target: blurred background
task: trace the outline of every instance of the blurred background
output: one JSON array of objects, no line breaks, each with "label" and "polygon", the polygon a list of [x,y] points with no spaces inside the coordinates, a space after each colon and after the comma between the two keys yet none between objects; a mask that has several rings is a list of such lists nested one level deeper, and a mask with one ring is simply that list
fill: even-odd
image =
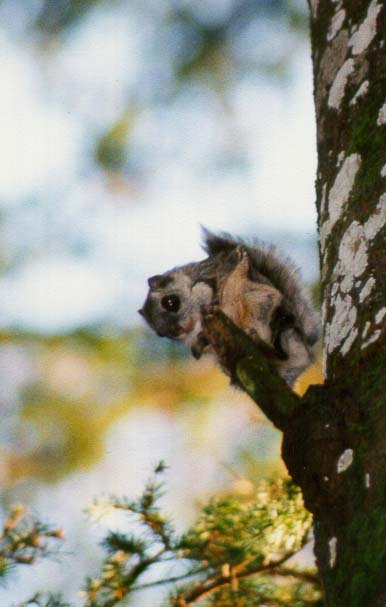
[{"label": "blurred background", "polygon": [[[23,600],[39,589],[64,591],[66,597],[77,602],[83,578],[97,567],[101,558],[94,545],[112,519],[104,516],[96,527],[83,510],[104,493],[132,494],[140,491],[153,465],[162,458],[170,466],[165,504],[181,529],[192,521],[201,502],[217,491],[247,492],[259,478],[285,473],[279,459],[280,437],[253,404],[232,388],[210,360],[192,361],[184,349],[150,334],[136,312],[146,298],[146,277],[203,257],[200,247],[200,225],[273,242],[299,265],[304,280],[311,289],[318,276],[314,182],[316,167],[315,134],[306,0],[130,0],[1,0],[0,5],[1,84],[0,107],[1,156],[0,173],[0,405],[2,419],[0,453],[1,507],[4,513],[15,502],[24,502],[48,521],[63,527],[68,541],[62,558],[16,574],[15,582],[0,590],[1,605]],[[160,605],[160,594],[145,593],[140,600],[142,607]],[[299,390],[321,377],[317,366],[300,382]]]}]

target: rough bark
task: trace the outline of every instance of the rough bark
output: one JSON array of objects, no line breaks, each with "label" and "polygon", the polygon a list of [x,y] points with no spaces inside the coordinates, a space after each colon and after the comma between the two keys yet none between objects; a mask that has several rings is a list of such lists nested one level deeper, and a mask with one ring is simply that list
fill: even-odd
[{"label": "rough bark", "polygon": [[[339,605],[384,607],[386,600],[386,410],[385,338],[386,286],[384,265],[386,209],[386,6],[382,0],[348,0],[344,2],[313,0],[311,4],[311,29],[318,150],[317,201],[319,224],[323,303],[324,351],[326,383],[322,390],[314,391],[313,405],[317,414],[318,406],[327,412],[324,443],[319,446],[324,452],[319,475],[319,500],[311,499],[310,507],[315,515],[316,553],[325,588],[327,605]],[[321,459],[309,453],[306,461]],[[305,494],[308,500],[309,482]]]},{"label": "rough bark", "polygon": [[271,420],[283,431],[283,458],[293,479],[302,489],[306,506],[315,516],[315,551],[328,607],[384,607],[386,603],[386,333],[385,225],[386,215],[386,6],[383,0],[310,0],[312,48],[317,129],[318,171],[316,184],[323,301],[325,383],[321,386],[311,386],[302,399],[293,396],[254,344],[216,309],[206,317],[205,324],[213,346],[235,381],[252,396]]}]

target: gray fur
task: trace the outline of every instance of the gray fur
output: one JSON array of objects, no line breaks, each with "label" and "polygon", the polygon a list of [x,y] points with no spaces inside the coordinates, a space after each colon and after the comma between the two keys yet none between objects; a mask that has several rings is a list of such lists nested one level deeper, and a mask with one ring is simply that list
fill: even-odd
[{"label": "gray fur", "polygon": [[208,348],[208,344],[202,332],[201,317],[201,306],[216,302],[232,320],[254,339],[264,341],[276,353],[274,359],[279,374],[292,386],[299,374],[313,361],[311,347],[318,339],[318,329],[310,303],[300,287],[297,270],[289,260],[282,260],[273,247],[260,244],[250,244],[226,234],[216,235],[204,229],[204,249],[209,256],[202,261],[175,268],[163,274],[149,279],[149,292],[143,307],[139,312],[158,335],[181,340],[191,347],[193,355],[198,359]]}]

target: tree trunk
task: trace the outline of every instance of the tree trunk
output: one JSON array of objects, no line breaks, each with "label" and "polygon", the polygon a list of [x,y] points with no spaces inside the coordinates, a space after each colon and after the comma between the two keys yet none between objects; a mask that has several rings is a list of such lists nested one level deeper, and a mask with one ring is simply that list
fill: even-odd
[{"label": "tree trunk", "polygon": [[319,423],[311,419],[313,441],[303,462],[312,462],[304,491],[308,505],[315,515],[316,555],[324,585],[327,606],[382,607],[386,604],[386,361],[385,344],[386,291],[385,266],[386,178],[386,7],[383,0],[311,0],[311,28],[318,152],[317,197],[322,275],[325,387],[314,392],[313,406]]},{"label": "tree trunk", "polygon": [[297,397],[277,375],[253,342],[216,308],[203,317],[208,337],[222,362],[233,378],[259,405],[266,414],[283,432],[283,457],[294,480],[302,489],[306,507],[314,514],[315,532],[315,551],[328,607],[386,607],[386,332],[385,226],[386,218],[386,6],[382,0],[310,0],[318,152],[317,199],[322,277],[325,383],[321,386],[311,386],[303,398]]}]

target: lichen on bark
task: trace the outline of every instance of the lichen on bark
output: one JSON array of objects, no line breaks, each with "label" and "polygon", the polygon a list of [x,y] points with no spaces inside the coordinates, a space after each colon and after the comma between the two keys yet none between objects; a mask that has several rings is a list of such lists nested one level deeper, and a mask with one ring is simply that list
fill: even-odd
[{"label": "lichen on bark", "polygon": [[[320,392],[320,406],[329,408],[325,398],[334,399],[335,411],[330,411],[339,428],[340,455],[354,453],[350,467],[340,474],[328,509],[327,500],[315,513],[316,554],[325,589],[327,606],[384,607],[386,600],[386,476],[384,472],[386,419],[385,336],[383,308],[386,302],[386,282],[384,278],[384,236],[386,221],[386,198],[383,171],[386,155],[386,127],[382,123],[382,110],[386,97],[386,65],[385,56],[386,6],[378,0],[338,3],[346,12],[341,31],[334,40],[327,40],[337,7],[327,0],[320,3],[317,18],[311,21],[312,45],[313,49],[318,156],[317,203],[322,241],[322,285],[324,317],[327,336],[325,348],[327,382]],[[349,158],[354,156],[362,158],[354,183],[332,226],[324,227],[330,192],[341,168],[337,158]],[[332,85],[318,83],[322,58],[331,53],[338,36],[348,41],[346,49],[339,48],[340,67],[334,66],[337,74],[344,64],[352,60],[338,103],[328,105]],[[330,567],[331,552],[329,545],[330,538],[336,538],[334,568]],[[334,475],[326,468],[330,486],[334,483]],[[324,97],[320,99],[320,90],[324,85]]]}]

